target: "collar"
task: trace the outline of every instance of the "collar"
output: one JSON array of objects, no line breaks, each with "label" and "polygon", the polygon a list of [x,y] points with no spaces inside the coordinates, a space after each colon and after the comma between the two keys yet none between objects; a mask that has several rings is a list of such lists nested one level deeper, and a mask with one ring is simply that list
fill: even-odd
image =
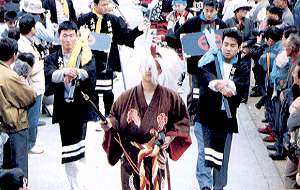
[{"label": "collar", "polygon": [[207,20],[204,15],[203,10],[199,16],[201,20],[207,23],[212,23],[213,22],[218,18],[217,15],[214,16],[212,20]]},{"label": "collar", "polygon": [[24,44],[25,43],[28,45],[32,45],[35,43],[29,38],[28,38],[25,36],[21,34],[20,36],[20,40],[22,40]]},{"label": "collar", "polygon": [[93,12],[99,19],[99,17],[103,17],[103,14],[96,13],[98,12],[94,9],[96,8],[93,8],[92,10],[92,14]]},{"label": "collar", "polygon": [[[221,51],[222,50],[219,50],[217,56],[218,54],[219,63],[221,61],[225,63],[225,60],[223,55]],[[235,65],[238,61],[238,55],[237,55],[231,59],[230,64]]]},{"label": "collar", "polygon": [[181,13],[180,15],[180,13],[176,11],[175,13],[176,17],[186,17],[187,16],[189,12],[185,10],[182,15]]},{"label": "collar", "polygon": [[7,68],[10,69],[11,69],[10,66],[5,63],[1,61],[0,60],[0,65],[2,65]]}]

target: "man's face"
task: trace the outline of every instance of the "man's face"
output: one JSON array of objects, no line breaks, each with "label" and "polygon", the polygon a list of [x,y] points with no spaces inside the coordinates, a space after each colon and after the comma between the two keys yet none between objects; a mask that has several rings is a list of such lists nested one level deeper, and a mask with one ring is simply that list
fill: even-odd
[{"label": "man's face", "polygon": [[267,12],[267,24],[273,26],[275,26],[281,23],[279,16],[277,14],[273,14],[269,12]]},{"label": "man's face", "polygon": [[294,67],[294,70],[292,72],[293,80],[294,84],[300,85],[300,80],[298,76],[298,71],[299,73],[300,66],[296,65],[298,66]]},{"label": "man's face", "polygon": [[248,11],[249,10],[245,9],[242,8],[238,10],[236,14],[238,15],[236,16],[239,16],[241,18],[245,18],[248,12]]},{"label": "man's face", "polygon": [[9,29],[12,29],[16,27],[16,21],[14,20],[10,20],[5,22]]},{"label": "man's face", "polygon": [[209,6],[204,6],[203,10],[204,16],[207,20],[212,20],[217,13],[217,12],[216,8]]},{"label": "man's face", "polygon": [[273,2],[276,7],[281,8],[285,8],[285,4],[284,0],[274,0],[274,2]]},{"label": "man's face", "polygon": [[289,38],[287,39],[283,38],[283,45],[286,51],[287,56],[291,56],[292,52],[292,50],[289,46]]},{"label": "man's face", "polygon": [[237,40],[231,37],[228,37],[226,36],[223,41],[222,46],[222,53],[225,58],[226,59],[230,60],[238,53],[239,47]]},{"label": "man's face", "polygon": [[108,6],[109,4],[107,0],[100,0],[98,4],[95,4],[95,7],[94,7],[97,13],[102,14],[104,14],[108,12]]},{"label": "man's face", "polygon": [[73,49],[78,39],[78,36],[76,32],[74,31],[76,30],[62,30],[59,37],[60,37],[60,41],[63,49]]},{"label": "man's face", "polygon": [[183,13],[185,11],[186,5],[180,3],[176,3],[175,6],[175,10],[180,13]]}]

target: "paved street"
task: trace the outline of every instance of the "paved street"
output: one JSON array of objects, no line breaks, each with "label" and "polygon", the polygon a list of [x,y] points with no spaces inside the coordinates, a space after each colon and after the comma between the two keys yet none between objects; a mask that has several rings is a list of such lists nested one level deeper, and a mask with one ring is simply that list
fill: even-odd
[{"label": "paved street", "polygon": [[[283,189],[283,180],[284,162],[273,162],[268,156],[268,152],[262,140],[262,136],[257,132],[257,128],[263,125],[259,122],[262,118],[262,112],[255,109],[253,105],[258,100],[250,98],[249,103],[241,105],[238,112],[239,126],[239,134],[234,135],[229,165],[228,185],[225,190],[278,190]],[[51,124],[51,118],[46,117],[42,118],[47,122],[47,126],[43,126],[39,128],[38,143],[43,144],[45,149],[44,153],[40,155],[29,155],[29,184],[33,190],[69,190],[68,182],[65,173],[63,165],[61,165],[61,145],[58,126]],[[86,178],[88,186],[88,190],[120,190],[121,188],[119,163],[112,167],[107,162],[105,153],[101,146],[103,135],[103,131],[97,132],[95,129],[99,124],[90,122],[88,126],[86,141]],[[191,133],[193,143],[181,158],[176,162],[170,161],[172,190],[200,190],[195,176],[197,153],[197,145],[192,126]],[[135,85],[140,81],[135,56],[130,50],[126,49],[120,52],[123,65],[123,70],[126,74],[126,87],[129,88]],[[123,13],[129,22],[129,26],[134,27],[140,22],[138,14],[138,10],[125,7]],[[124,90],[122,75],[118,74],[118,79],[114,84],[115,98]],[[142,36],[135,43],[139,45],[143,44],[146,38]],[[138,49],[144,49],[141,45]],[[184,88],[185,92],[188,89]]]},{"label": "paved street", "polygon": [[[227,190],[276,190],[283,189],[282,174],[284,162],[275,163],[268,157],[268,153],[262,140],[262,136],[256,131],[262,114],[252,107],[256,100],[250,98],[249,103],[241,105],[238,112],[240,134],[234,135],[229,166],[229,178]],[[40,155],[29,154],[29,183],[33,190],[69,190],[68,182],[65,174],[64,167],[60,163],[61,149],[58,125],[52,125],[49,117],[42,118],[47,122],[47,126],[43,126],[39,128],[38,143],[43,144],[45,148],[45,152]],[[99,125],[91,121],[88,126],[86,142],[86,165],[87,173],[86,178],[89,190],[99,190],[103,189],[120,190],[120,174],[119,163],[113,167],[108,164],[101,145],[104,132],[98,132],[94,129]],[[191,133],[193,144],[178,162],[170,162],[172,190],[199,190],[195,175],[195,171],[197,154],[197,144],[192,128]],[[121,92],[123,86],[120,74],[115,84],[116,95]]]}]

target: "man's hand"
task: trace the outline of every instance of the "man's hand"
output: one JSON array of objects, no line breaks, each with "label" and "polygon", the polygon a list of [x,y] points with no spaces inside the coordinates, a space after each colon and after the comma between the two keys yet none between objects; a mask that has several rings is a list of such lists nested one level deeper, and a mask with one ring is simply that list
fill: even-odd
[{"label": "man's hand", "polygon": [[67,68],[64,73],[64,83],[67,84],[69,83],[76,78],[77,78],[78,74],[78,72],[76,68]]},{"label": "man's hand", "polygon": [[102,129],[106,132],[111,128],[112,128],[112,124],[110,120],[108,118],[106,119],[107,123],[108,124],[104,124],[104,121],[100,121],[100,125]]},{"label": "man's hand", "polygon": [[173,136],[166,136],[164,142],[164,143],[165,144],[161,145],[161,149],[167,149],[169,146],[171,142],[172,142],[175,137]]},{"label": "man's hand", "polygon": [[232,97],[234,94],[232,90],[227,87],[224,87],[221,91],[222,95],[226,97]]},{"label": "man's hand", "polygon": [[221,91],[228,85],[228,81],[224,80],[218,80],[215,86],[215,89],[220,92],[223,93]]}]

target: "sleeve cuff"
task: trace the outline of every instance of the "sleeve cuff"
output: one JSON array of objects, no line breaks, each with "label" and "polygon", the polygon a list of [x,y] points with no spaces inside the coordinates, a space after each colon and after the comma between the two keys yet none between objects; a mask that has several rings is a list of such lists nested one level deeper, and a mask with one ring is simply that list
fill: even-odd
[{"label": "sleeve cuff", "polygon": [[210,80],[208,87],[212,90],[216,92],[218,92],[215,87],[217,83],[217,80],[212,80],[211,82]]},{"label": "sleeve cuff", "polygon": [[232,80],[228,80],[228,86],[231,91],[232,89],[233,94],[236,95],[236,88],[235,84]]}]

